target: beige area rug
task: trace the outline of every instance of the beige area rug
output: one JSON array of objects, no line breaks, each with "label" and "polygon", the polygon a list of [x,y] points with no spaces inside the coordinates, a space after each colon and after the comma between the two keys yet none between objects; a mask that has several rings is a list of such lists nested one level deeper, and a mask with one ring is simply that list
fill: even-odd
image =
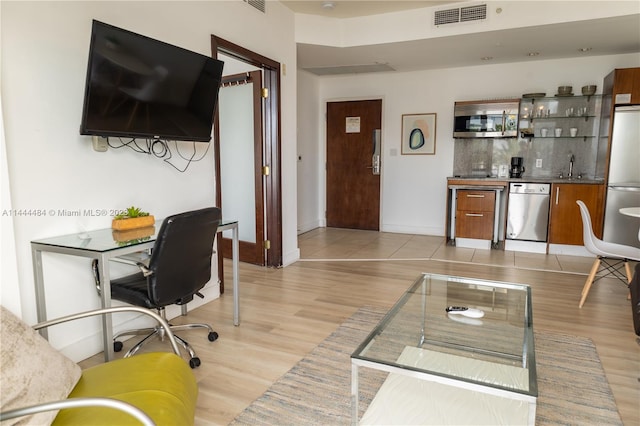
[{"label": "beige area rug", "polygon": [[[267,391],[235,418],[231,425],[348,425],[351,421],[350,412],[351,354],[384,316],[385,310],[365,306],[343,323],[340,327],[272,385]],[[537,402],[536,425],[567,425],[590,424],[623,425],[593,342],[587,338],[545,332],[535,332],[535,340],[539,396]],[[384,379],[384,375],[361,374],[360,381],[361,415]]]}]

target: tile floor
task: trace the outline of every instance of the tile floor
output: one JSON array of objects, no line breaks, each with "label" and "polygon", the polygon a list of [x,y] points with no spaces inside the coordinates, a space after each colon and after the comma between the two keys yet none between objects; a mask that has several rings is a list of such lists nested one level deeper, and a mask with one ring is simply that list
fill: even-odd
[{"label": "tile floor", "polygon": [[527,269],[557,271],[588,275],[594,258],[589,257],[562,255],[550,255],[512,251],[463,248],[446,245],[443,237],[392,233],[333,228],[318,228],[298,236],[301,259],[306,261],[319,260],[410,260],[415,259],[470,263]]}]

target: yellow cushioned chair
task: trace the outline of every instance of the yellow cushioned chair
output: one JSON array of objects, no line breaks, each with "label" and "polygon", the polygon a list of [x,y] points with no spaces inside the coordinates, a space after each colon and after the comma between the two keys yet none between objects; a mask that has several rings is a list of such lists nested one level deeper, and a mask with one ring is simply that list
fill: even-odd
[{"label": "yellow cushioned chair", "polygon": [[[2,375],[1,394],[3,411],[0,415],[3,426],[18,422],[22,424],[89,425],[190,425],[194,424],[195,408],[198,391],[194,374],[186,361],[181,358],[178,347],[168,324],[157,314],[147,309],[136,307],[123,307],[103,309],[73,315],[39,324],[31,328],[2,306],[1,328]],[[35,330],[76,319],[124,311],[135,311],[154,317],[165,329],[174,353],[162,352],[146,353],[101,364],[82,371],[75,363],[50,346]]]}]

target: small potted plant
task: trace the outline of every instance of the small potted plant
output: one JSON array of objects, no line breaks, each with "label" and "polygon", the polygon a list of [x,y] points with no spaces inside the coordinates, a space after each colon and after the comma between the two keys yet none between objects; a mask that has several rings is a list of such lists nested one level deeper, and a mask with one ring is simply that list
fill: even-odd
[{"label": "small potted plant", "polygon": [[142,211],[140,208],[131,206],[122,213],[114,216],[112,223],[112,229],[120,231],[153,226],[155,222],[155,218],[147,212]]}]

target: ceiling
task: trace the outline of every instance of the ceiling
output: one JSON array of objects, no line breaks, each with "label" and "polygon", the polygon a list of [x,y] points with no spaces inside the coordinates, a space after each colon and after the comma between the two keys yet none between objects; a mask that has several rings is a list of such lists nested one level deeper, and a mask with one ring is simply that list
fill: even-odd
[{"label": "ceiling", "polygon": [[[309,14],[335,18],[349,18],[381,14],[414,9],[462,2],[462,0],[440,1],[432,1],[412,0],[408,1],[398,0],[374,1],[362,0],[325,0],[321,1],[311,0],[299,0],[295,1],[280,1],[287,7],[297,13]],[[328,6],[333,4],[333,8]]]},{"label": "ceiling", "polygon": [[[410,71],[551,59],[633,53],[640,52],[640,14],[625,16],[501,30],[418,40],[343,48],[299,43],[297,48],[298,67],[319,75],[329,75],[392,71]],[[324,1],[282,1],[285,5],[295,12],[339,18],[357,17],[448,4],[461,3],[457,1],[331,1],[334,5],[333,9],[323,8]]]}]

